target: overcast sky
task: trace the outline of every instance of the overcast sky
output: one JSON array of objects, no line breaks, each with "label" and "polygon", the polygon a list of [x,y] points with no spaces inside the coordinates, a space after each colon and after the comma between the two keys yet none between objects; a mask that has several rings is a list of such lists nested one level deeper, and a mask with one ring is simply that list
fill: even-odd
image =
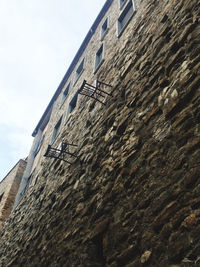
[{"label": "overcast sky", "polygon": [[50,100],[58,86],[77,51],[103,5],[106,0],[80,0],[76,1],[64,0],[0,0],[0,179],[1,181],[20,158],[24,158],[28,155],[33,139],[31,135]]}]

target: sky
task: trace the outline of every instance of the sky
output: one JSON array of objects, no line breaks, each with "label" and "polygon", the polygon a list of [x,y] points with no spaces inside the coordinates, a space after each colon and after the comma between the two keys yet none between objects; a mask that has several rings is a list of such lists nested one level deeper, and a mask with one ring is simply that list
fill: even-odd
[{"label": "sky", "polygon": [[32,133],[46,108],[69,66],[82,42],[106,0],[80,0],[76,1],[64,0],[0,0],[0,182],[19,160],[27,157],[33,141]]}]

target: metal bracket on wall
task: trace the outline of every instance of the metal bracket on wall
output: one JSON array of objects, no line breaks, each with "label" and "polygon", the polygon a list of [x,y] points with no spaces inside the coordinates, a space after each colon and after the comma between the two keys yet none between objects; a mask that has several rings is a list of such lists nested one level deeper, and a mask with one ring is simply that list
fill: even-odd
[{"label": "metal bracket on wall", "polygon": [[112,87],[111,85],[101,82],[97,80],[95,84],[96,85],[92,85],[86,82],[86,80],[84,80],[79,90],[78,89],[78,93],[92,98],[96,101],[97,101],[105,105],[106,104],[102,101],[105,99],[106,95],[111,96],[113,95],[105,90]]},{"label": "metal bracket on wall", "polygon": [[77,147],[77,145],[66,143],[68,142],[61,142],[57,148],[54,148],[50,145],[48,145],[48,147],[44,156],[45,157],[53,158],[62,160],[70,164],[72,164],[72,162],[70,162],[67,160],[66,159],[67,156],[74,157],[78,158],[77,157],[74,151],[72,151],[73,146],[74,147]]}]

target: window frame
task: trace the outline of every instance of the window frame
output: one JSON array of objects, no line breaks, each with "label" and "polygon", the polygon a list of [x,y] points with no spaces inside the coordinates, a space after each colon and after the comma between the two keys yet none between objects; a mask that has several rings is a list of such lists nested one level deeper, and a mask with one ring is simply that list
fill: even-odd
[{"label": "window frame", "polygon": [[[95,55],[94,68],[94,74],[98,71],[101,65],[103,64],[104,60],[104,49],[105,51],[104,47],[104,43],[102,43]],[[101,53],[99,56],[98,54],[101,52]],[[100,57],[101,54],[101,59]],[[98,59],[98,63],[97,61]]]},{"label": "window frame", "polygon": [[[129,0],[128,2],[121,13],[118,19],[117,20],[117,37],[119,38],[122,34],[123,32],[126,28],[136,12],[135,5],[134,6],[134,2],[133,0]],[[129,13],[132,8],[131,16],[130,14],[129,17],[123,26],[122,23],[127,14]]]},{"label": "window frame", "polygon": [[81,61],[79,65],[76,70],[76,71],[74,75],[74,86],[76,84],[84,70],[85,56]]},{"label": "window frame", "polygon": [[[104,21],[104,22],[101,27],[100,36],[100,40],[102,41],[107,33],[109,29],[109,18],[107,17]],[[106,25],[106,29],[104,29],[105,23]]]},{"label": "window frame", "polygon": [[26,181],[26,183],[25,187],[23,191],[23,194],[30,188],[32,183],[36,168],[34,168],[34,169],[29,176]]},{"label": "window frame", "polygon": [[38,145],[35,151],[34,157],[36,157],[40,150],[43,144],[45,138],[46,132],[41,136],[39,143],[38,141]]},{"label": "window frame", "polygon": [[70,102],[69,101],[68,109],[66,113],[66,121],[68,121],[69,117],[70,119],[71,114],[76,107],[77,106],[78,98],[78,90],[73,96]]},{"label": "window frame", "polygon": [[57,137],[59,132],[59,130],[61,126],[63,116],[63,114],[57,122],[55,126],[54,127],[52,136],[51,140],[51,144],[53,144]]},{"label": "window frame", "polygon": [[39,178],[39,174],[38,173],[34,181],[34,187],[38,182]]},{"label": "window frame", "polygon": [[122,0],[118,0],[119,2],[119,7],[121,11],[122,9],[126,3],[127,1],[128,0],[124,0],[122,3]]},{"label": "window frame", "polygon": [[0,196],[0,203],[2,200],[5,192],[3,192]]},{"label": "window frame", "polygon": [[63,92],[61,101],[60,108],[62,106],[69,95],[71,84],[71,82],[69,82],[66,87],[64,91]]}]

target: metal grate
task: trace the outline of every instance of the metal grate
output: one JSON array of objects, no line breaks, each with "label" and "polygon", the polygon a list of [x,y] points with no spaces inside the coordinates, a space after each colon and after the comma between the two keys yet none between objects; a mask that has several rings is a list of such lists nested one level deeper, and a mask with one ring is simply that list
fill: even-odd
[{"label": "metal grate", "polygon": [[61,142],[57,148],[54,148],[50,145],[49,144],[46,153],[45,152],[44,157],[46,157],[58,159],[62,160],[70,164],[73,163],[66,159],[68,156],[69,158],[74,157],[78,158],[77,157],[73,148],[77,147],[77,145],[66,143],[68,142]]},{"label": "metal grate", "polygon": [[105,103],[104,103],[106,95],[111,96],[113,95],[105,90],[107,90],[112,87],[111,85],[101,82],[97,80],[96,83],[96,85],[92,85],[86,82],[86,80],[84,80],[78,92],[78,93],[92,98],[101,103],[105,105]]}]

